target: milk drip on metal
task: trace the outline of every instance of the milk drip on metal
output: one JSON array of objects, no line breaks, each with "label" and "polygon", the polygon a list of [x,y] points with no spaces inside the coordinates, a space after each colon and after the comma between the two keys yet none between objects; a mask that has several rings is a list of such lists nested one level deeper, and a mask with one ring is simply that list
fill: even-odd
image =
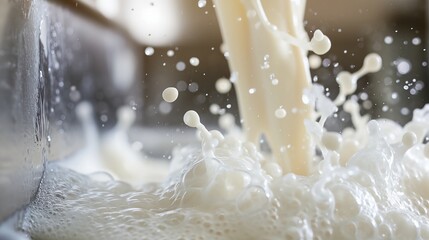
[{"label": "milk drip on metal", "polygon": [[[371,53],[365,58],[362,68],[355,73],[341,72],[336,79],[341,92],[333,102],[325,95],[323,86],[311,83],[307,55],[308,50],[320,55],[329,50],[330,40],[320,31],[315,31],[310,41],[303,27],[305,1],[279,0],[260,1],[256,0],[215,0],[216,8],[225,44],[224,49],[234,76],[233,82],[238,94],[243,130],[238,130],[232,115],[221,111],[217,104],[209,108],[212,113],[222,115],[219,124],[226,133],[206,128],[192,107],[183,116],[184,123],[197,131],[200,147],[189,146],[176,149],[166,177],[155,183],[148,183],[144,173],[152,172],[139,155],[122,152],[117,146],[127,149],[126,130],[133,120],[132,112],[125,108],[118,111],[120,121],[112,133],[111,140],[98,139],[89,115],[90,107],[84,103],[77,110],[87,131],[87,139],[94,139],[97,152],[86,160],[96,162],[89,173],[79,166],[77,157],[68,161],[68,169],[49,163],[46,176],[36,199],[26,210],[23,228],[35,239],[429,239],[429,146],[422,143],[429,128],[429,105],[414,111],[412,121],[403,127],[388,119],[371,120],[359,114],[359,105],[348,96],[356,90],[356,83],[362,75],[378,71],[381,67],[381,57]],[[339,104],[351,114],[354,127],[339,133],[327,131],[324,127],[326,119],[338,110]],[[272,151],[262,152],[257,143],[262,133],[266,136]],[[163,95],[166,102],[178,98],[174,90],[167,90]],[[222,93],[229,91],[228,83],[220,82],[216,88]],[[317,57],[312,65],[317,67]]]}]

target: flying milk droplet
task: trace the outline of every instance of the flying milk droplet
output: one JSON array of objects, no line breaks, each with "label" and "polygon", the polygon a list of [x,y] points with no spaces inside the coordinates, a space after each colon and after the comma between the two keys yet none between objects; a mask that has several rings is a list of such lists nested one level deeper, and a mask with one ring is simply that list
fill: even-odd
[{"label": "flying milk droplet", "polygon": [[193,110],[190,110],[186,112],[183,118],[184,123],[188,126],[190,127],[194,127],[194,128],[198,126],[199,123],[200,125],[200,118],[197,112]]}]

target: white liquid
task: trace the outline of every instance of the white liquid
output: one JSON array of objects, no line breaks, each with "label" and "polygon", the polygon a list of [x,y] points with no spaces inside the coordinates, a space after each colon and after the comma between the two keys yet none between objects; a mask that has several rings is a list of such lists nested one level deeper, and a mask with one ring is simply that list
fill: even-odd
[{"label": "white liquid", "polygon": [[[244,140],[243,134],[237,130],[231,115],[223,114],[220,125],[230,133],[224,136],[219,131],[206,129],[195,111],[190,110],[184,116],[184,122],[190,127],[196,128],[201,142],[201,148],[187,147],[175,150],[168,179],[157,184],[150,184],[134,189],[128,184],[111,180],[109,176],[101,174],[86,176],[50,164],[37,198],[27,210],[23,228],[36,239],[429,239],[429,146],[421,143],[429,127],[429,106],[415,111],[413,121],[403,127],[389,120],[367,121],[366,117],[360,117],[356,102],[345,99],[353,90],[359,77],[368,72],[374,72],[382,65],[378,55],[369,55],[364,62],[363,68],[355,73],[342,73],[337,79],[341,89],[340,95],[333,103],[323,93],[323,87],[310,84],[306,51],[311,48],[317,53],[323,53],[329,45],[324,35],[317,31],[312,41],[308,42],[302,24],[305,1],[263,1],[263,10],[258,1],[217,0],[216,8],[221,24],[231,67],[236,73],[234,82],[238,93],[246,138],[256,143],[262,133],[266,134],[274,156],[259,151],[256,145]],[[131,183],[145,181],[137,174],[146,168],[128,155],[127,150],[123,155],[109,154],[100,158],[98,163],[117,179]],[[324,121],[343,101],[345,110],[352,114],[355,130],[346,130],[341,134],[329,132],[323,129]],[[124,119],[118,126],[117,135],[123,134],[132,121],[132,115],[125,110],[118,114]],[[115,163],[128,164],[132,166],[130,175]],[[87,127],[88,137],[97,141],[92,127]],[[85,119],[89,110],[84,105],[79,114]],[[107,144],[107,150],[114,149],[119,144]],[[272,84],[271,74],[276,74],[277,84]],[[314,156],[315,148],[321,151],[321,156]],[[213,112],[219,113],[219,106],[213,107]],[[279,27],[276,31],[269,21]],[[320,117],[319,123],[314,121],[314,117]]]},{"label": "white liquid", "polygon": [[173,87],[168,87],[162,92],[162,96],[164,100],[165,101],[171,103],[177,100],[179,94],[177,89]]},{"label": "white liquid", "polygon": [[[235,85],[239,101],[239,107],[244,126],[243,130],[246,134],[246,138],[254,143],[258,143],[261,134],[265,134],[273,151],[275,157],[286,170],[304,174],[309,171],[308,166],[311,156],[311,139],[306,133],[304,119],[310,119],[312,112],[311,106],[304,104],[301,99],[304,89],[310,86],[311,81],[305,50],[281,40],[278,35],[278,31],[274,31],[262,23],[263,17],[259,14],[256,1],[215,1],[216,9],[226,47],[229,54],[228,58],[231,70],[237,74],[238,78]],[[268,16],[273,17],[270,21],[276,25],[278,29],[287,33],[298,41],[306,40],[307,36],[303,26],[303,21],[305,6],[305,1],[277,1],[264,1],[264,8]],[[282,105],[287,112],[300,109],[288,118],[280,119],[272,117],[273,113]],[[277,79],[281,79],[276,86],[267,83],[273,73]]]},{"label": "white liquid", "polygon": [[232,85],[229,79],[223,78],[221,78],[217,80],[215,84],[215,87],[218,93],[223,94],[228,93],[231,89]]}]

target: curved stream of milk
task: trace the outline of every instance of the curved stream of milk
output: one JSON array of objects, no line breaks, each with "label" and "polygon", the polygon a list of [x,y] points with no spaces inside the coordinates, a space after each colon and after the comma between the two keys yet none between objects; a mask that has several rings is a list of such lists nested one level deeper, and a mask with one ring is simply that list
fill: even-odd
[{"label": "curved stream of milk", "polygon": [[[359,115],[359,105],[347,97],[356,90],[356,83],[362,75],[378,71],[381,67],[381,57],[373,53],[366,57],[362,68],[354,73],[342,72],[336,77],[341,92],[333,102],[325,96],[323,86],[311,84],[307,58],[308,49],[322,55],[330,48],[330,40],[318,30],[309,41],[303,27],[305,1],[289,0],[215,0],[216,8],[226,46],[229,63],[236,79],[234,83],[239,97],[240,112],[244,121],[243,131],[238,131],[230,114],[222,114],[220,124],[227,134],[214,130],[209,130],[201,123],[197,112],[190,110],[184,116],[184,122],[197,131],[201,147],[186,147],[175,150],[170,169],[157,165],[158,170],[153,170],[141,154],[130,148],[126,132],[133,119],[132,111],[122,107],[118,112],[119,123],[108,139],[97,138],[91,118],[91,107],[83,102],[76,110],[87,130],[87,139],[95,144],[89,144],[82,156],[67,159],[58,164],[49,164],[45,178],[36,199],[26,210],[22,228],[34,239],[429,239],[429,145],[424,145],[423,140],[429,128],[429,105],[414,111],[413,120],[403,127],[388,119],[371,120]],[[324,126],[327,117],[336,112],[341,104],[352,116],[355,129],[347,129],[340,133],[325,131]],[[273,153],[261,152],[256,144],[263,133],[267,138]],[[165,100],[171,102],[177,99],[177,91],[170,88],[163,93]],[[161,179],[156,183],[146,183],[154,178]],[[155,177],[149,175],[159,171]]]}]

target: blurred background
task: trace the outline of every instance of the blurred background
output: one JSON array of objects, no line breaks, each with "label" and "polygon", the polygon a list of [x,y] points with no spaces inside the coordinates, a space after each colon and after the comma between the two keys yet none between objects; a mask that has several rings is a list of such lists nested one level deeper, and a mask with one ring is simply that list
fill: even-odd
[{"label": "blurred background", "polygon": [[[421,107],[428,99],[428,90],[424,87],[427,80],[427,0],[372,0],[353,1],[333,0],[327,1],[307,0],[306,28],[310,36],[314,30],[319,28],[332,39],[332,50],[322,57],[322,67],[312,72],[315,80],[326,86],[331,96],[336,97],[338,90],[335,81],[336,74],[343,70],[354,72],[359,69],[365,55],[371,52],[377,52],[383,57],[384,66],[381,72],[367,76],[360,83],[359,88],[361,92],[357,96],[368,113],[375,117],[383,117],[392,118],[403,124],[410,120],[412,110],[416,107]],[[221,77],[230,77],[227,64],[219,49],[222,41],[212,2],[208,0],[128,0],[124,1],[114,0],[81,0],[108,18],[120,24],[142,45],[142,53],[147,47],[154,48],[153,54],[143,56],[145,67],[145,84],[151,93],[144,93],[146,102],[144,112],[149,124],[180,124],[181,118],[170,118],[171,114],[181,114],[186,110],[175,105],[193,105],[198,111],[207,112],[209,104],[220,101],[221,108],[231,104],[229,112],[237,112],[234,93],[232,92],[224,96],[217,94],[214,88],[215,81]],[[160,91],[169,86],[176,86],[183,94],[177,103],[171,105],[161,101]],[[192,56],[200,59],[198,67],[193,66],[188,62]],[[208,124],[214,124],[216,119],[209,115],[202,120]],[[186,67],[182,72],[176,69],[177,63],[185,63]],[[347,114],[340,114],[340,118],[345,118],[347,123]],[[175,55],[169,57],[168,50]]]}]

